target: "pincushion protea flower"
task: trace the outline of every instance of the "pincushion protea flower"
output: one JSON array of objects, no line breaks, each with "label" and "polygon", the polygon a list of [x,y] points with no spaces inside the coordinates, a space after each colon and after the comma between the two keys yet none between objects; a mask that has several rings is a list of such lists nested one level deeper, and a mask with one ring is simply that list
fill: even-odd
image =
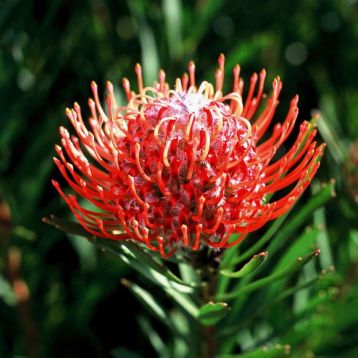
[{"label": "pincushion protea flower", "polygon": [[[288,211],[309,184],[317,170],[324,146],[317,146],[314,140],[316,130],[310,122],[302,122],[296,141],[286,154],[273,162],[274,155],[292,132],[298,113],[298,95],[292,99],[288,113],[283,123],[276,124],[270,136],[266,132],[273,119],[282,85],[278,77],[272,82],[272,94],[263,102],[266,71],[252,75],[247,93],[243,102],[244,82],[240,76],[240,67],[236,65],[233,71],[233,90],[224,95],[224,56],[220,54],[218,68],[215,75],[215,86],[205,81],[196,86],[195,63],[189,62],[188,73],[175,81],[175,89],[169,89],[163,69],[159,73],[159,80],[151,87],[144,87],[140,64],[135,65],[138,85],[138,94],[131,90],[129,81],[123,78],[123,87],[129,103],[123,107],[117,105],[112,84],[107,82],[106,108],[102,107],[96,84],[92,82],[93,99],[89,99],[90,117],[88,127],[82,117],[80,107],[76,102],[72,109],[65,110],[78,136],[71,136],[65,128],[60,128],[62,146],[56,145],[58,157],[54,159],[63,176],[75,192],[100,210],[96,211],[82,207],[74,195],[65,195],[57,181],[52,182],[80,223],[90,234],[114,240],[134,240],[145,244],[150,250],[159,251],[162,256],[169,256],[179,247],[187,247],[197,251],[202,244],[217,248],[231,247],[243,239],[246,235]],[[273,194],[289,186],[290,192],[270,201]],[[259,105],[263,109],[258,113]]]}]

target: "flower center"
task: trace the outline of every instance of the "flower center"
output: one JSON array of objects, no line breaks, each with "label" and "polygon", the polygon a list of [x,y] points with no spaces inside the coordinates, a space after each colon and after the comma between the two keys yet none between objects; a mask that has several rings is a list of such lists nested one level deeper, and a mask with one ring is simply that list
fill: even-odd
[{"label": "flower center", "polygon": [[180,108],[184,109],[186,112],[198,114],[198,112],[206,106],[208,105],[209,101],[208,99],[201,94],[195,93],[180,92],[176,92],[175,96],[170,97],[168,102],[174,107],[178,105],[179,103]]},{"label": "flower center", "polygon": [[[227,231],[225,221],[230,222],[238,219],[245,195],[257,189],[257,180],[262,168],[261,164],[255,163],[256,149],[247,120],[231,113],[229,105],[206,97],[199,93],[175,92],[169,97],[153,99],[144,104],[141,110],[143,115],[128,119],[128,136],[119,140],[118,147],[130,157],[134,142],[136,150],[136,164],[123,160],[120,165],[122,171],[133,178],[132,191],[148,205],[148,222],[155,222],[159,226],[154,230],[159,235],[170,240],[181,236],[183,224],[191,234],[201,225],[206,228],[203,234],[209,237],[215,233],[216,237],[224,235]],[[136,217],[140,226],[146,224],[141,218],[141,204],[130,195],[122,205],[128,213],[128,217]],[[259,203],[246,200],[251,208]],[[124,183],[121,193],[127,190]]]}]

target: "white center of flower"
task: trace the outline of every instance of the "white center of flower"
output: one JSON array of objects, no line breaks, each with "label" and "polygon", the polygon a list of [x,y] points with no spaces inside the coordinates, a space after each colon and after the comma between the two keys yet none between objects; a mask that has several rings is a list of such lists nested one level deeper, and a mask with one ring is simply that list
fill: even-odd
[{"label": "white center of flower", "polygon": [[199,110],[206,106],[209,102],[208,98],[207,98],[201,94],[195,93],[186,93],[182,92],[184,93],[178,93],[178,97],[179,97],[189,113],[195,113],[197,114]]},{"label": "white center of flower", "polygon": [[189,114],[193,113],[197,116],[203,108],[207,106],[211,102],[208,98],[204,96],[200,93],[176,92],[173,95],[165,99],[165,102],[161,100],[162,103],[168,106],[168,112],[171,114],[167,114],[176,116],[179,120],[184,116],[187,120]]}]

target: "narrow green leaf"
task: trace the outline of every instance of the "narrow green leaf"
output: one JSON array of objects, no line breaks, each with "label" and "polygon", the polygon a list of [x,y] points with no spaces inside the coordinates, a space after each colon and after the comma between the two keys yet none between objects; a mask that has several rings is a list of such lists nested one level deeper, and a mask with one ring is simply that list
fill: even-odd
[{"label": "narrow green leaf", "polygon": [[[223,257],[220,263],[220,268],[225,269],[230,268],[237,264],[239,264],[243,262],[251,256],[252,256],[261,249],[264,244],[269,241],[282,225],[289,213],[286,214],[275,220],[258,242],[248,249],[240,256],[238,255],[240,247],[240,244],[236,245],[233,247],[225,250]],[[219,277],[217,293],[221,294],[226,291],[231,281],[229,277],[223,275]],[[229,254],[226,252],[229,251]]]},{"label": "narrow green leaf", "polygon": [[189,297],[189,296],[184,294],[180,292],[176,289],[171,287],[166,287],[165,290],[170,297],[184,310],[190,315],[195,318],[196,316],[197,318],[198,308],[195,304]]},{"label": "narrow green leaf", "polygon": [[289,237],[294,231],[308,219],[312,217],[313,212],[318,208],[325,204],[327,201],[335,196],[334,185],[335,187],[335,181],[332,179],[329,183],[325,183],[321,185],[320,191],[310,198],[308,202],[299,210],[295,211],[295,215],[291,217],[277,234],[270,244],[269,250],[272,254],[278,250],[285,242],[285,239]]},{"label": "narrow green leaf", "polygon": [[192,325],[189,318],[181,311],[177,309],[173,309],[169,314],[169,318],[179,333],[173,337],[173,346],[172,355],[173,357],[184,358],[188,357],[190,351],[192,354],[192,346],[191,342],[195,341],[195,333],[193,332]]},{"label": "narrow green leaf", "polygon": [[230,309],[229,305],[227,303],[223,302],[219,302],[215,303],[214,302],[210,302],[200,307],[200,308],[198,312],[198,319],[201,323],[202,325],[206,326],[210,326],[214,325],[227,315],[227,314]]},{"label": "narrow green leaf", "polygon": [[141,50],[141,62],[143,66],[143,75],[145,83],[152,83],[156,78],[160,67],[159,62],[158,51],[155,37],[154,32],[152,28],[147,20],[147,14],[145,10],[144,2],[135,1],[131,1],[127,1],[128,6],[132,16],[138,24],[138,34]]},{"label": "narrow green leaf", "polygon": [[96,265],[97,256],[96,255],[97,251],[96,247],[87,240],[84,240],[84,238],[77,235],[69,234],[68,236],[71,242],[79,257],[81,266],[84,269],[93,269]]},{"label": "narrow green leaf", "polygon": [[293,287],[288,289],[281,293],[271,301],[260,306],[256,308],[254,313],[247,316],[238,324],[233,325],[220,330],[219,335],[221,337],[227,336],[231,336],[238,332],[248,325],[250,321],[254,319],[258,316],[264,311],[284,300],[298,292],[309,287],[314,283],[318,281],[322,276],[317,276],[314,278],[306,281]]},{"label": "narrow green leaf", "polygon": [[292,264],[287,268],[269,276],[250,283],[243,287],[235,291],[218,295],[217,300],[229,300],[234,299],[243,295],[261,288],[272,283],[276,281],[292,274],[298,271],[308,262],[314,257],[319,254],[319,250],[315,250],[315,251],[304,257],[298,257],[295,263]]},{"label": "narrow green leaf", "polygon": [[197,273],[192,265],[187,263],[183,261],[178,263],[178,267],[180,272],[180,275],[184,282],[186,282],[190,283],[194,285],[198,285],[200,280],[200,279]]},{"label": "narrow green leaf", "polygon": [[[240,245],[235,245],[235,246],[225,249],[223,253],[222,257],[220,261],[220,265],[219,269],[228,269],[234,267],[234,262],[239,255],[240,251]],[[225,292],[229,286],[232,279],[228,277],[223,275],[219,275],[217,285],[217,290],[216,290],[218,294]]]},{"label": "narrow green leaf", "polygon": [[13,234],[23,239],[30,241],[32,241],[36,240],[37,236],[36,232],[32,231],[25,227],[20,225],[16,225],[13,229]]},{"label": "narrow green leaf", "polygon": [[[278,261],[274,269],[273,268],[273,273],[280,271],[286,267],[298,256],[302,256],[311,251],[317,248],[316,241],[317,236],[321,230],[316,227],[308,227],[298,238],[293,241],[294,238],[290,238],[293,242],[280,257],[277,261]],[[270,251],[270,245],[268,249]]]},{"label": "narrow green leaf", "polygon": [[318,118],[316,117],[315,117],[311,119],[309,123],[309,128],[307,132],[300,143],[299,147],[296,152],[293,158],[293,160],[298,156],[304,147],[307,141],[307,140],[312,132],[316,127]]},{"label": "narrow green leaf", "polygon": [[[100,239],[91,235],[79,224],[73,221],[56,217],[52,215],[48,218],[43,218],[43,221],[48,224],[52,225],[59,229],[68,233],[84,237],[98,248],[102,250],[106,250],[114,254],[119,254],[124,255],[128,258],[123,261],[128,261],[136,268],[143,272],[145,266],[159,273],[168,279],[179,284],[179,285],[184,286],[193,287],[194,283],[187,283],[182,280],[171,272],[167,267],[159,263],[137,245],[129,241],[116,241],[105,239]],[[186,292],[192,292],[189,288]],[[137,263],[134,263],[136,259]]]},{"label": "narrow green leaf", "polygon": [[[314,332],[308,332],[305,328],[303,335],[298,333],[295,327],[300,322],[308,320],[315,320],[315,316],[314,313],[317,312],[318,307],[322,306],[333,300],[337,295],[339,291],[336,287],[331,287],[330,289],[323,291],[319,291],[315,296],[311,296],[310,300],[304,310],[301,311],[297,314],[291,319],[287,319],[284,325],[279,329],[275,331],[275,336],[279,336],[288,332],[291,332],[291,337],[290,342],[294,344],[295,346],[300,344],[304,340]],[[273,336],[270,336],[263,339],[259,344],[265,344],[271,340],[272,340]]]},{"label": "narrow green leaf", "polygon": [[220,355],[216,358],[263,358],[261,357],[270,358],[279,358],[290,355],[291,347],[292,346],[285,344],[287,345],[285,345],[278,344],[273,347],[269,347],[265,346],[251,351],[240,354],[233,354],[235,355],[227,354]]},{"label": "narrow green leaf", "polygon": [[115,358],[143,358],[143,356],[135,352],[124,347],[118,347],[111,351],[111,356]]},{"label": "narrow green leaf", "polygon": [[288,213],[287,213],[274,221],[274,222],[262,237],[252,246],[247,250],[233,262],[233,264],[237,264],[241,263],[247,259],[252,256],[262,248],[275,234],[281,226],[285,220],[288,215]]},{"label": "narrow green leaf", "polygon": [[192,292],[192,288],[178,284],[174,282],[170,281],[165,277],[159,273],[152,269],[142,264],[132,257],[121,254],[115,251],[114,254],[118,255],[122,260],[135,269],[156,284],[163,288],[164,290],[178,305],[181,308],[190,315],[195,318],[197,316],[198,308],[187,294],[188,293]]},{"label": "narrow green leaf", "polygon": [[6,280],[2,274],[0,274],[0,300],[1,300],[10,306],[15,306],[17,303],[17,298],[14,293],[12,288],[8,281]]},{"label": "narrow green leaf", "polygon": [[351,261],[355,262],[356,264],[358,261],[358,230],[353,229],[351,230],[350,230],[348,234],[349,240],[349,250]]},{"label": "narrow green leaf", "polygon": [[[330,242],[327,231],[326,227],[326,223],[325,208],[319,208],[313,213],[314,224],[321,228],[321,229],[317,237],[317,246],[321,249],[322,253],[320,257],[320,263],[322,268],[327,268],[333,265],[333,261]],[[314,194],[319,189],[319,185],[317,181],[313,182],[311,187]]]},{"label": "narrow green leaf", "polygon": [[181,26],[182,22],[182,5],[180,0],[162,0],[163,16],[164,16],[168,47],[171,59],[179,59],[182,55],[182,30]]},{"label": "narrow green leaf", "polygon": [[191,19],[190,17],[190,22],[195,24],[195,26],[190,27],[190,36],[186,36],[187,50],[192,50],[191,46],[192,47],[196,46],[200,42],[200,38],[206,33],[208,28],[211,24],[219,12],[221,7],[224,5],[224,1],[220,0],[208,0],[204,2],[197,2],[197,6],[190,11]]},{"label": "narrow green leaf", "polygon": [[268,252],[262,252],[258,254],[253,256],[250,261],[243,266],[240,270],[235,272],[231,272],[227,270],[221,270],[220,273],[221,275],[233,278],[241,278],[253,272],[265,262],[268,256]]},{"label": "narrow green leaf", "polygon": [[184,336],[188,338],[189,334],[191,331],[190,323],[187,316],[181,311],[177,309],[174,309],[169,312],[169,317],[178,331],[179,332]]},{"label": "narrow green leaf", "polygon": [[103,251],[107,251],[121,258],[124,262],[150,280],[154,283],[163,288],[166,289],[172,288],[182,293],[192,293],[194,289],[184,284],[180,284],[170,280],[165,276],[159,272],[152,268],[142,263],[136,258],[132,255],[122,251],[118,249],[118,247],[113,248],[108,242],[104,242],[104,240],[98,240],[95,242],[91,241],[94,245]]},{"label": "narrow green leaf", "polygon": [[328,95],[322,97],[320,101],[320,106],[323,110],[318,121],[318,126],[320,134],[323,138],[327,145],[328,150],[337,164],[340,165],[342,164],[347,156],[347,150],[343,140],[340,137],[337,131],[337,128],[334,128],[334,122],[338,123],[339,116],[335,113],[335,106],[332,98]]},{"label": "narrow green leaf", "polygon": [[[220,268],[224,268],[231,267],[234,263],[235,259],[237,258],[239,254],[240,244],[238,244],[226,249],[223,252],[222,256],[220,260]],[[234,234],[230,237],[232,237],[232,239],[236,239],[239,235],[240,234]]]},{"label": "narrow green leaf", "polygon": [[169,323],[170,322],[167,318],[165,311],[163,309],[148,291],[145,290],[138,285],[129,281],[125,279],[121,279],[121,283],[131,291],[138,300],[142,303],[144,307],[160,321],[167,326],[171,327]]},{"label": "narrow green leaf", "polygon": [[191,282],[185,282],[181,279],[175,275],[165,266],[161,264],[156,261],[147,253],[143,250],[137,245],[128,241],[124,242],[124,241],[120,243],[124,246],[123,249],[125,251],[129,254],[133,254],[142,264],[145,264],[166,277],[170,280],[182,285],[193,287],[196,286]]},{"label": "narrow green leaf", "polygon": [[82,226],[77,223],[73,221],[57,217],[53,215],[49,216],[51,217],[45,217],[41,220],[47,224],[51,225],[58,229],[67,233],[68,233],[80,236],[87,237],[89,236],[89,234],[86,230],[82,228]]},{"label": "narrow green leaf", "polygon": [[[283,239],[287,237],[311,216],[314,211],[325,203],[330,199],[335,196],[334,187],[336,182],[332,179],[329,183],[322,183],[321,190],[311,197],[309,201],[299,210],[295,214],[290,221],[287,222],[277,234],[270,247],[270,254],[275,251],[282,245]],[[234,262],[236,264],[241,263],[260,250],[273,236],[281,226],[290,212],[275,220],[267,232],[263,235],[261,239],[259,240]]]},{"label": "narrow green leaf", "polygon": [[160,336],[154,328],[150,323],[148,319],[147,319],[143,316],[138,317],[138,321],[143,333],[148,339],[155,351],[156,351],[158,358],[170,358],[170,355],[165,344]]}]

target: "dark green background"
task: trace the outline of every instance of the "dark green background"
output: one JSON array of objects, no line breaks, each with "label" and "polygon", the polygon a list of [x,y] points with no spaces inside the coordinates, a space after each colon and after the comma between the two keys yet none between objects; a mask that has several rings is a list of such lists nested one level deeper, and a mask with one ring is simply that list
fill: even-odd
[{"label": "dark green background", "polygon": [[[213,81],[218,53],[224,52],[227,60],[227,80],[234,63],[240,62],[246,81],[252,72],[265,67],[270,81],[279,73],[284,83],[277,119],[282,121],[290,99],[298,92],[300,96],[300,120],[309,119],[313,108],[322,111],[321,135],[329,145],[318,176],[324,182],[333,177],[337,180],[337,198],[327,206],[325,213],[330,248],[326,257],[333,256],[333,262],[337,268],[338,285],[345,294],[331,308],[327,329],[333,334],[320,337],[318,343],[305,340],[307,350],[318,350],[318,357],[353,357],[357,352],[357,321],[337,326],[334,320],[335,307],[346,307],[345,314],[349,317],[349,298],[356,297],[357,289],[354,285],[358,275],[358,242],[357,209],[357,164],[350,159],[349,148],[358,136],[357,42],[358,32],[358,13],[356,0],[247,1],[193,0],[121,1],[85,0],[73,1],[29,1],[9,0],[0,2],[0,198],[11,210],[11,233],[10,244],[6,239],[7,220],[3,219],[0,248],[3,258],[10,245],[18,247],[22,255],[21,274],[32,293],[28,312],[35,327],[41,357],[75,357],[106,356],[115,348],[134,352],[145,357],[156,356],[138,322],[141,306],[119,282],[123,276],[143,281],[117,260],[97,252],[83,239],[68,237],[41,222],[41,218],[52,213],[66,218],[70,213],[49,182],[51,178],[61,179],[52,162],[53,146],[58,140],[58,126],[69,125],[63,110],[77,100],[85,110],[90,91],[89,82],[94,79],[103,89],[107,78],[118,88],[123,75],[134,81],[133,68],[136,62],[142,62],[146,83],[152,83],[160,66],[166,69],[170,85],[185,70],[189,60],[195,60],[199,79]],[[26,355],[26,348],[20,314],[10,302],[8,288],[0,280],[0,357]],[[154,324],[163,339],[168,338],[164,328]],[[1,271],[5,270],[5,262],[0,260]]]}]

